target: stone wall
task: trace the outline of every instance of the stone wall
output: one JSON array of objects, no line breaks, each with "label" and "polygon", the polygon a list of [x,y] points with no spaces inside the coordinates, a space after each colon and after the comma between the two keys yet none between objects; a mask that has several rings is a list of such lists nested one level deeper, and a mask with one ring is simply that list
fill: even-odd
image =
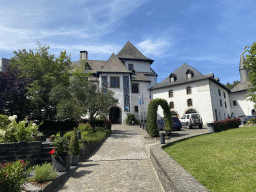
[{"label": "stone wall", "polygon": [[14,161],[17,159],[28,160],[32,166],[33,165],[37,163],[35,162],[40,158],[41,152],[41,148],[42,142],[40,141],[36,141],[32,142],[25,142],[5,143],[0,143],[0,163],[2,163]]},{"label": "stone wall", "polygon": [[160,181],[165,191],[180,192],[188,192],[192,191],[203,192],[208,192],[208,190],[188,172],[173,159],[163,150],[161,144],[158,144],[151,147],[150,148],[150,157],[152,161],[154,167],[158,175]]}]

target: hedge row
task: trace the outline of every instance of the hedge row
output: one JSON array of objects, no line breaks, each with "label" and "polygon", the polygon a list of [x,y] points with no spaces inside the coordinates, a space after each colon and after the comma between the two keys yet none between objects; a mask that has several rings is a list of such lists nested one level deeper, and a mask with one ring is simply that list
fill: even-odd
[{"label": "hedge row", "polygon": [[214,124],[214,130],[215,132],[219,132],[224,131],[230,129],[238,128],[241,123],[241,122],[239,118],[235,118],[231,119],[228,119],[219,121],[215,121]]}]

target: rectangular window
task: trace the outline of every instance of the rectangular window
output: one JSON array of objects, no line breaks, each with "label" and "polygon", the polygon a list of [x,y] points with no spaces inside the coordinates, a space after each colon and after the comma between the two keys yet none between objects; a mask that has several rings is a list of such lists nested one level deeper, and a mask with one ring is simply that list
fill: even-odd
[{"label": "rectangular window", "polygon": [[227,103],[225,101],[225,108],[227,108]]},{"label": "rectangular window", "polygon": [[134,106],[135,113],[138,113],[138,106]]},{"label": "rectangular window", "polygon": [[128,64],[128,70],[132,71],[133,69],[133,64]]},{"label": "rectangular window", "polygon": [[132,93],[139,93],[139,84],[137,83],[132,83]]},{"label": "rectangular window", "polygon": [[235,99],[233,102],[233,106],[237,106],[237,101]]},{"label": "rectangular window", "polygon": [[119,77],[110,77],[110,88],[120,88],[120,84]]},{"label": "rectangular window", "polygon": [[220,105],[222,108],[222,100],[220,100]]}]

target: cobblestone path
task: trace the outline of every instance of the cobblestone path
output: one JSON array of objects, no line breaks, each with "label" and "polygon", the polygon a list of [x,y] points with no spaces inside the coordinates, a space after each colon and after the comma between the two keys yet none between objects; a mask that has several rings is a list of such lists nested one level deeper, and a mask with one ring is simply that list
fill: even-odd
[{"label": "cobblestone path", "polygon": [[101,147],[87,162],[83,162],[76,172],[59,186],[54,192],[69,192],[100,191],[108,192],[112,191],[125,192],[145,192],[143,191],[162,192],[163,190],[152,164],[147,151],[150,145],[160,141],[143,139],[147,134],[145,130],[137,126],[117,125],[113,125],[112,135],[105,141]]}]

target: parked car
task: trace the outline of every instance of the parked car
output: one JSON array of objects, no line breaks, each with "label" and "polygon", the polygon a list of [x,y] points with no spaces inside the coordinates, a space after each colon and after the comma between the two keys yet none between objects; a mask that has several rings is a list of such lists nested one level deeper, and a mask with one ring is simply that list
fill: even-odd
[{"label": "parked car", "polygon": [[187,126],[189,129],[193,127],[197,126],[201,129],[203,125],[202,119],[200,115],[201,114],[196,113],[192,113],[190,114],[186,114],[180,119],[182,126]]},{"label": "parked car", "polygon": [[[172,122],[173,130],[178,130],[179,132],[182,127],[180,120],[176,117],[172,117]],[[158,121],[158,129],[161,130],[165,130],[164,124],[165,126],[164,119],[165,118],[160,118]]]},{"label": "parked car", "polygon": [[246,124],[250,119],[255,118],[256,118],[256,116],[246,116],[246,118],[244,120],[244,124]]}]

